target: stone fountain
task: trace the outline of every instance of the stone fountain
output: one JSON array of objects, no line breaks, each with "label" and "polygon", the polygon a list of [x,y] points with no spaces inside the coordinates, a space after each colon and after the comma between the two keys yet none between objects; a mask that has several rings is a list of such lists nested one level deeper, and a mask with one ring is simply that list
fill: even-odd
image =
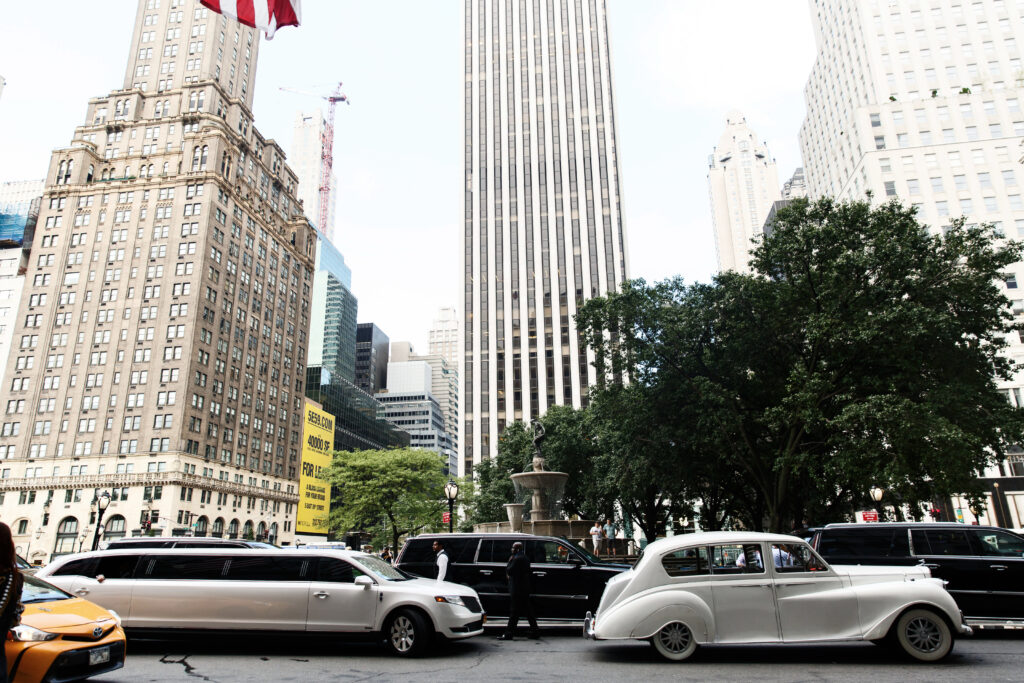
[{"label": "stone fountain", "polygon": [[[556,536],[572,539],[585,539],[593,521],[564,519],[562,501],[568,477],[568,473],[548,471],[545,467],[545,459],[540,445],[544,438],[544,427],[539,421],[533,420],[532,425],[534,435],[533,442],[535,452],[532,462],[532,470],[511,475],[515,490],[516,502],[505,504],[508,521],[475,525],[475,530],[482,532],[523,532],[537,535]],[[525,510],[527,502],[530,509]]]}]

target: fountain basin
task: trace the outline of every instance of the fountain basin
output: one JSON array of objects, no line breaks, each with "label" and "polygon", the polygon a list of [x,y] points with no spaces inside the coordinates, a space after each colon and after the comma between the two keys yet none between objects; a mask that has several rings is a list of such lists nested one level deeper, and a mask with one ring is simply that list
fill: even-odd
[{"label": "fountain basin", "polygon": [[510,475],[515,487],[518,501],[530,500],[530,521],[549,520],[556,520],[561,519],[562,498],[569,475],[561,472],[539,471],[529,471]]}]

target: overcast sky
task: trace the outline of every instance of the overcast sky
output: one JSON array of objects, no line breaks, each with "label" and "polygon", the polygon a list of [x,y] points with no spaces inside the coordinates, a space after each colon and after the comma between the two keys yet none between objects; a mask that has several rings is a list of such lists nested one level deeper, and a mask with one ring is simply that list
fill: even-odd
[{"label": "overcast sky", "polygon": [[[254,108],[257,129],[289,150],[295,111],[317,106],[316,98],[278,91],[281,86],[327,92],[341,80],[352,104],[338,109],[334,165],[339,178],[337,242],[353,272],[353,292],[359,300],[359,322],[376,322],[393,341],[408,340],[425,353],[428,328],[438,306],[458,304],[461,130],[458,105],[461,91],[459,0],[303,0],[304,26],[282,29],[272,41],[261,44]],[[723,130],[727,111],[738,108],[776,157],[781,182],[800,164],[796,135],[804,114],[803,88],[815,55],[807,4],[802,0],[608,0],[630,274],[653,281],[679,274],[690,280],[707,280],[716,268],[707,181],[707,159]],[[136,0],[6,2],[0,37],[0,75],[8,81],[0,101],[0,181],[43,178],[52,149],[68,144],[75,126],[83,122],[87,100],[122,86]]]}]

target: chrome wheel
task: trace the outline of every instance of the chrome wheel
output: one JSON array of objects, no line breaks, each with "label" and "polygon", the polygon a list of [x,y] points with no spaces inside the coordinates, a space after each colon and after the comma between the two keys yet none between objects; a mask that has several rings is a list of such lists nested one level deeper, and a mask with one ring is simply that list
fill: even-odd
[{"label": "chrome wheel", "polygon": [[906,654],[919,661],[931,662],[941,660],[951,652],[953,642],[952,633],[947,623],[939,614],[927,609],[912,609],[901,615],[895,626],[895,640]]},{"label": "chrome wheel", "polygon": [[390,640],[392,648],[399,653],[408,653],[414,648],[416,639],[416,630],[414,624],[406,615],[402,614],[397,616],[391,623],[390,634]]},{"label": "chrome wheel", "polygon": [[656,650],[664,657],[672,661],[681,661],[690,657],[696,649],[697,644],[689,627],[681,622],[674,622],[665,626],[652,637],[651,641]]}]

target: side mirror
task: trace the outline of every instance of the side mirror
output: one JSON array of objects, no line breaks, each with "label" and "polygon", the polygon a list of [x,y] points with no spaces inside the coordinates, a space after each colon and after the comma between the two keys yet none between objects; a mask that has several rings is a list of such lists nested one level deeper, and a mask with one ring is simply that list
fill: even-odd
[{"label": "side mirror", "polygon": [[104,582],[106,578],[103,574],[98,574],[95,578],[98,583],[102,583]]},{"label": "side mirror", "polygon": [[373,580],[369,577],[365,575],[355,577],[354,582],[355,585],[361,586],[365,589],[367,589],[374,585]]}]

